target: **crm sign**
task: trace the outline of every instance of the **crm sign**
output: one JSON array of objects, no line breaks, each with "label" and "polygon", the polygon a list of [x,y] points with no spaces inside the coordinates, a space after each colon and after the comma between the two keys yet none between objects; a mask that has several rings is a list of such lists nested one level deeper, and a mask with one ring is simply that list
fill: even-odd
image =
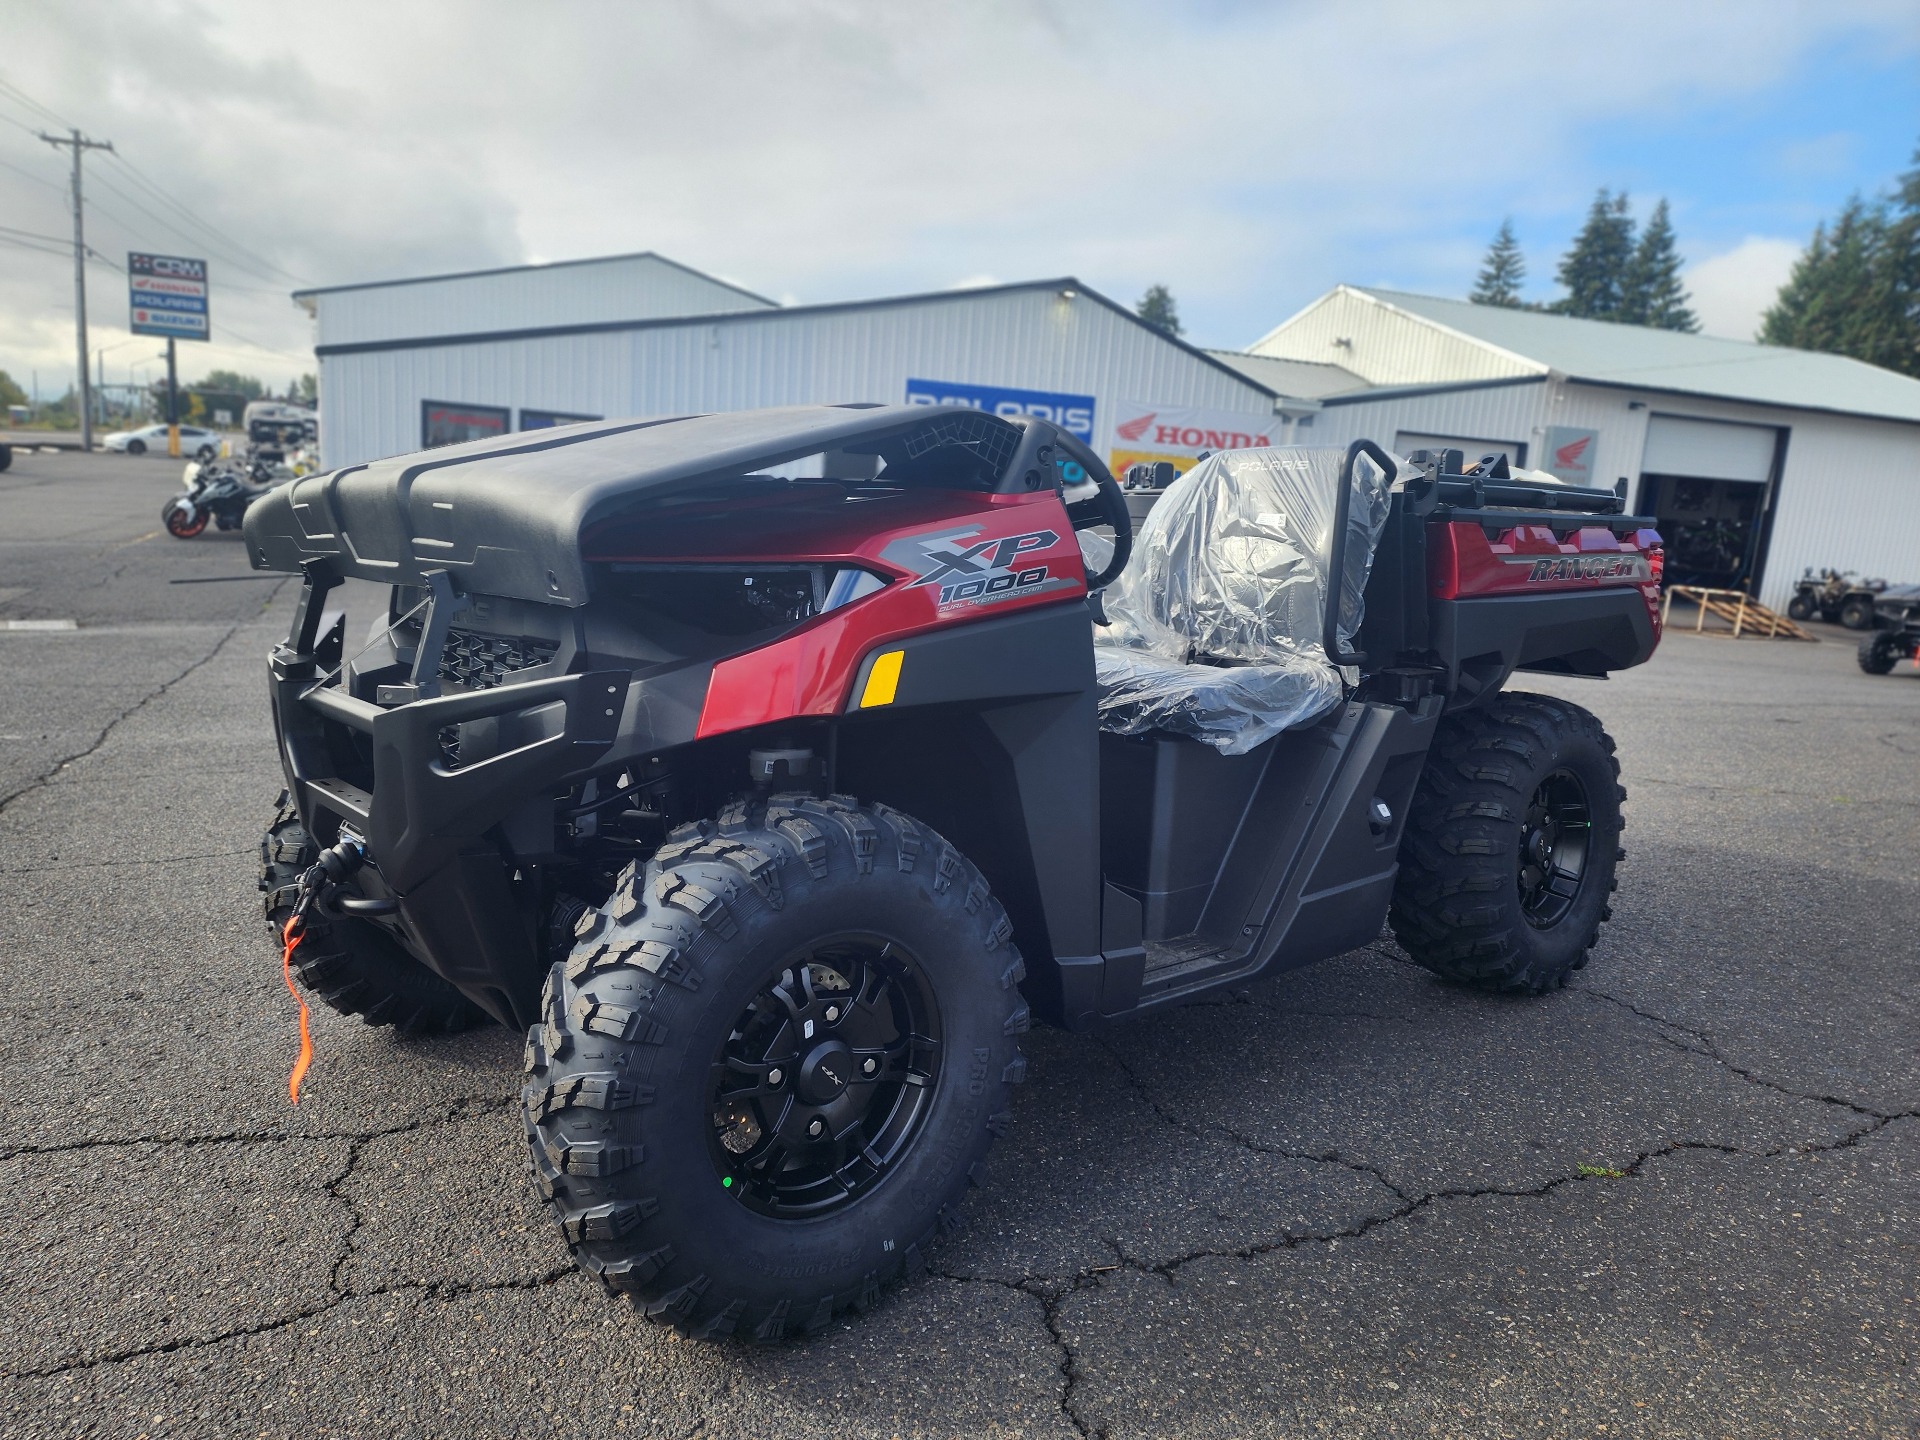
[{"label": "crm sign", "polygon": [[1091,445],[1093,434],[1095,399],[1089,396],[916,379],[906,381],[906,403],[922,405],[956,405],[1004,416],[1032,416],[1046,420]]}]

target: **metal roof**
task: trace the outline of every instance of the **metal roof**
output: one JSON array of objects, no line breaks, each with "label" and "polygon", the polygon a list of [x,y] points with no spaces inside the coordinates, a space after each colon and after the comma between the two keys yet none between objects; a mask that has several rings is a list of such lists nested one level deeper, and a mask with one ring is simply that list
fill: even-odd
[{"label": "metal roof", "polygon": [[1253,381],[1281,395],[1309,399],[1316,399],[1368,388],[1367,380],[1335,364],[1260,355],[1237,351],[1208,349],[1206,353]]},{"label": "metal roof", "polygon": [[1846,357],[1699,335],[1451,300],[1384,289],[1341,287],[1408,315],[1580,381],[1611,386],[1699,395],[1785,408],[1816,410],[1920,423],[1920,380]]},{"label": "metal roof", "polygon": [[648,261],[676,269],[696,278],[734,291],[767,307],[776,307],[778,302],[653,251],[642,251],[623,254],[383,280],[304,288],[291,292],[293,300],[304,302],[313,296],[535,272],[544,272],[584,266],[596,266]]}]

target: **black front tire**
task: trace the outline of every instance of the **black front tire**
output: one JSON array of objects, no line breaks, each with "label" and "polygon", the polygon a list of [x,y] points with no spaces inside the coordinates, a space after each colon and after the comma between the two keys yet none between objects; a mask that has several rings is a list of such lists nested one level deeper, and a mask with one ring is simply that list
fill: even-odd
[{"label": "black front tire", "polygon": [[136,439],[129,441],[125,448],[127,454],[136,456],[145,454],[147,447],[144,442]]},{"label": "black front tire", "polygon": [[1857,658],[1860,668],[1869,675],[1885,675],[1893,670],[1901,657],[1901,648],[1897,636],[1892,632],[1878,632],[1862,638],[1857,648]]},{"label": "black front tire", "polygon": [[1839,623],[1846,628],[1856,630],[1865,630],[1872,627],[1875,614],[1875,606],[1873,600],[1862,597],[1855,597],[1845,602],[1839,611]]},{"label": "black front tire", "polygon": [[1790,599],[1787,609],[1788,617],[1795,621],[1807,621],[1813,617],[1817,608],[1811,597],[1804,593],[1797,593]]},{"label": "black front tire", "polygon": [[[292,971],[302,986],[339,1013],[358,1017],[370,1025],[391,1025],[402,1035],[453,1034],[487,1023],[489,1016],[454,987],[413,958],[374,924],[347,916],[331,919],[310,914],[292,960]],[[276,948],[294,904],[299,877],[317,861],[318,849],[283,791],[274,820],[262,838],[259,887]]]},{"label": "black front tire", "polygon": [[1560,988],[1588,959],[1602,923],[1610,918],[1624,820],[1615,747],[1596,716],[1576,705],[1538,694],[1505,693],[1482,706],[1443,718],[1410,809],[1389,920],[1398,942],[1416,962],[1449,980],[1503,992],[1538,994]]},{"label": "black front tire", "polygon": [[[527,1047],[523,1111],[534,1177],[580,1264],[650,1317],[690,1336],[771,1341],[824,1327],[839,1310],[872,1306],[883,1286],[919,1266],[1006,1122],[1011,1087],[1025,1077],[1017,1040],[1030,1018],[1017,987],[1025,972],[1004,911],[971,864],[929,828],[886,806],[789,794],[730,806],[715,820],[680,827],[648,863],[629,867],[606,906],[581,916],[571,958],[553,968]],[[755,1147],[778,1139],[799,1082],[764,1068],[746,1123],[717,1101],[758,998],[783,985],[791,992],[854,932],[885,946],[924,989],[939,1030],[936,1054],[870,1082],[867,1105],[897,1107],[913,1082],[917,1121],[871,1169],[859,1164],[879,1142],[808,1141],[782,1150],[796,1167],[861,1175],[804,1216],[768,1207],[751,1167],[788,1164]],[[801,1049],[822,1043],[808,1018]]]}]

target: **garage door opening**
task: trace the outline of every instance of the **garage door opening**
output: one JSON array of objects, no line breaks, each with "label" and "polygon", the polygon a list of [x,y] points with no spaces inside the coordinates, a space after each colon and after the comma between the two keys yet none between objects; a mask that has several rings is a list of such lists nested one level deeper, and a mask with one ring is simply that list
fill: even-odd
[{"label": "garage door opening", "polygon": [[1655,415],[1650,419],[1636,509],[1654,516],[1665,544],[1665,582],[1756,591],[1763,566],[1781,431],[1774,428]]}]

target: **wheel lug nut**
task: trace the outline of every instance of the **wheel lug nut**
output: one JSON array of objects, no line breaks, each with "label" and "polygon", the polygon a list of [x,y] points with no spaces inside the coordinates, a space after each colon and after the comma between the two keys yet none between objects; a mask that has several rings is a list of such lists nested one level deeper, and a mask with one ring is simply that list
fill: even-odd
[{"label": "wheel lug nut", "polygon": [[864,1074],[871,1075],[877,1071],[877,1060],[872,1057],[868,1057],[863,1061],[862,1068]]},{"label": "wheel lug nut", "polygon": [[807,1129],[808,1133],[811,1137],[817,1138],[824,1133],[825,1127],[823,1120],[817,1116],[809,1122]]},{"label": "wheel lug nut", "polygon": [[784,1073],[780,1068],[776,1067],[767,1072],[767,1080],[770,1085],[780,1085],[783,1081],[784,1077]]},{"label": "wheel lug nut", "polygon": [[829,1006],[825,1012],[825,1019],[830,1023],[836,1022],[839,1018],[840,1012],[837,1006]]}]

